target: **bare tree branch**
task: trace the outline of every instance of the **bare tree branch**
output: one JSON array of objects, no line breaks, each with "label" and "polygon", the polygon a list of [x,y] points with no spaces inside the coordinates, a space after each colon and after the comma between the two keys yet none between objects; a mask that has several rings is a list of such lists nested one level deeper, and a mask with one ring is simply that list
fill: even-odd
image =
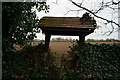
[{"label": "bare tree branch", "polygon": [[80,6],[82,6],[82,5],[84,1],[85,0],[81,0],[83,1],[80,3]]},{"label": "bare tree branch", "polygon": [[102,4],[99,9],[95,12],[94,11],[95,14],[104,9],[103,7],[104,1],[104,0],[100,3]]},{"label": "bare tree branch", "polygon": [[118,10],[118,6],[117,8],[113,7],[114,4],[114,6],[119,4],[119,2],[115,2],[117,3],[113,2],[113,0],[105,3],[104,0],[101,2],[101,5],[99,9],[98,7],[98,9],[95,13],[94,11],[95,14],[102,10],[106,8],[109,8],[113,10]]},{"label": "bare tree branch", "polygon": [[71,9],[67,11],[64,16],[66,16],[69,12],[73,11],[77,11],[78,12],[83,10],[84,9],[72,10]]},{"label": "bare tree branch", "polygon": [[112,1],[112,2],[114,5],[118,5],[120,2],[120,1],[116,2]]},{"label": "bare tree branch", "polygon": [[113,23],[111,23],[112,29],[113,30],[110,30],[104,33],[103,35],[107,34],[108,32],[108,36],[113,33],[114,29]]},{"label": "bare tree branch", "polygon": [[[78,7],[83,9],[84,10],[85,10],[90,13],[96,17],[105,21],[107,21],[107,23],[113,23],[119,27],[120,27],[120,25],[112,20],[109,20],[105,18],[101,17],[97,15],[93,12],[86,8],[81,6],[82,5],[79,5],[73,1],[72,0],[68,0],[70,1],[75,5]],[[118,4],[120,1],[118,3],[114,3],[114,4]]]}]

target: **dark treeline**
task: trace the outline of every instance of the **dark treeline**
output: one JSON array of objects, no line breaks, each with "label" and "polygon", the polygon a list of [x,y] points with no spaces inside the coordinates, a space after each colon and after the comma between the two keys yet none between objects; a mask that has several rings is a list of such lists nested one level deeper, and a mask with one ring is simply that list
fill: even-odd
[{"label": "dark treeline", "polygon": [[[87,39],[86,42],[120,42],[120,40],[116,39]],[[76,39],[69,38],[65,39],[60,37],[56,38],[52,38],[51,41],[52,42],[76,42],[78,40]],[[36,39],[35,39],[32,41],[39,42],[44,42],[44,40]]]},{"label": "dark treeline", "polygon": [[86,42],[120,42],[120,40],[116,39],[104,39],[106,40],[102,39],[96,39],[98,40],[94,39],[87,39]]}]

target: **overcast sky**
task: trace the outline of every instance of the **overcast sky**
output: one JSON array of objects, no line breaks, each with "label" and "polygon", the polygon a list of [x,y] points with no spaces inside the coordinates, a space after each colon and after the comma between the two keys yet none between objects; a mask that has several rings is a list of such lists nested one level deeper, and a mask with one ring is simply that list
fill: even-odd
[{"label": "overcast sky", "polygon": [[[46,14],[44,11],[38,12],[37,14],[40,20],[43,16],[47,16],[62,17],[82,17],[82,15],[87,11],[83,11],[83,10],[78,12],[76,11],[71,11],[68,13],[66,13],[70,10],[76,10],[81,9],[71,3],[69,0],[47,0],[47,4],[50,5],[49,13]],[[109,23],[107,26],[102,23],[106,23],[104,21],[99,19],[95,18],[97,22],[97,25],[101,27],[97,28],[99,29],[95,29],[94,33],[89,34],[91,35],[86,36],[86,39],[90,38],[91,39],[102,39],[111,38],[118,39],[118,33],[116,29],[112,34],[108,36],[106,33],[106,35],[102,35],[107,31],[110,31],[111,30],[111,26]],[[84,0],[83,5],[84,6],[88,8],[90,10],[95,10],[100,7],[100,4],[101,0]],[[98,12],[98,15],[108,19],[114,18],[114,21],[118,21],[117,19],[119,18],[116,18],[118,14],[117,13],[111,14],[114,12],[109,9],[105,9],[105,10],[100,12],[99,14]],[[60,37],[65,38],[69,38],[78,39],[78,37],[76,36],[52,36],[52,38]],[[45,37],[42,33],[41,31],[41,33],[37,33],[37,39],[39,39],[44,40],[45,38]],[[72,1],[79,2],[83,0],[81,0],[74,0]],[[110,0],[106,0],[104,1],[108,1]],[[117,29],[117,26],[116,27]]]}]

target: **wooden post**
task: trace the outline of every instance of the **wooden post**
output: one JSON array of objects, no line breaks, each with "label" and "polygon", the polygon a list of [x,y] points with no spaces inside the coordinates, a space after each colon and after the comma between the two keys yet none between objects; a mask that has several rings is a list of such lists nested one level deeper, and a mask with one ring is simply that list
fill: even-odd
[{"label": "wooden post", "polygon": [[48,52],[50,39],[51,35],[47,33],[45,35],[45,52]]},{"label": "wooden post", "polygon": [[45,35],[45,55],[44,59],[45,61],[48,65],[49,67],[50,65],[50,58],[49,45],[51,35],[47,33]]},{"label": "wooden post", "polygon": [[79,45],[83,45],[85,42],[85,36],[84,35],[80,35],[79,38]]}]

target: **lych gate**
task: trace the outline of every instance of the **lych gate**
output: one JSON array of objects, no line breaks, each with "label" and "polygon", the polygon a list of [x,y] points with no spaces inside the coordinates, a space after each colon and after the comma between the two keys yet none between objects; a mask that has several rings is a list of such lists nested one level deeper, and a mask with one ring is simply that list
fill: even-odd
[{"label": "lych gate", "polygon": [[45,17],[41,18],[41,20],[39,22],[38,27],[42,29],[42,31],[45,35],[45,42],[46,52],[48,51],[50,39],[51,35],[60,35],[75,36],[79,36],[79,40],[78,43],[80,44],[84,43],[85,39],[85,36],[93,32],[94,32],[94,31],[96,27],[96,22],[93,17],[89,17],[91,16],[87,13],[85,13],[81,18],[77,17]]},{"label": "lych gate", "polygon": [[[45,49],[46,47],[45,51],[46,51],[45,55],[44,59],[45,57],[45,63],[46,61],[49,67],[51,65],[50,58],[50,54],[48,48],[49,50],[49,44],[51,35],[60,35],[75,36],[79,36],[79,41],[76,43],[78,43],[80,48],[82,48],[83,45],[85,40],[85,36],[93,32],[94,32],[94,31],[96,27],[96,22],[93,17],[89,16],[88,12],[87,14],[86,12],[81,18],[77,17],[45,17],[41,18],[41,19],[38,24],[38,27],[42,29],[42,31],[45,35]],[[78,59],[77,61],[77,54],[74,54],[72,61],[71,69],[76,69],[77,63]],[[61,65],[62,67],[62,64]]]}]

